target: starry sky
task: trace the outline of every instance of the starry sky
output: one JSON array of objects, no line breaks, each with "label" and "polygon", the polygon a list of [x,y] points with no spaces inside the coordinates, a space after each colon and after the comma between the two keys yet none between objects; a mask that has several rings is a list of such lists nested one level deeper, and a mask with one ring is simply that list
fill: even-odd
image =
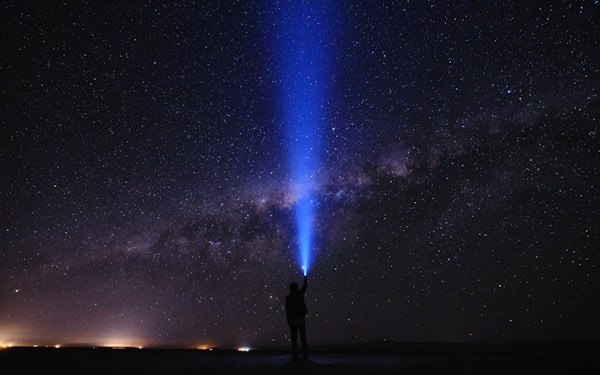
[{"label": "starry sky", "polygon": [[[301,282],[295,209],[300,198],[293,181],[289,116],[295,86],[281,46],[304,23],[285,12],[287,1],[196,1],[173,2],[75,1],[4,1],[0,15],[0,343],[33,344],[78,343],[138,345],[289,345],[284,303],[290,281]],[[307,79],[316,96],[313,146],[319,150],[312,177],[313,247],[307,295],[309,344],[352,343],[383,339],[424,342],[500,342],[600,337],[598,294],[600,288],[599,223],[600,13],[599,1],[325,1],[325,5],[304,0],[306,24],[321,25],[298,48],[326,53],[302,54],[322,75]]]}]

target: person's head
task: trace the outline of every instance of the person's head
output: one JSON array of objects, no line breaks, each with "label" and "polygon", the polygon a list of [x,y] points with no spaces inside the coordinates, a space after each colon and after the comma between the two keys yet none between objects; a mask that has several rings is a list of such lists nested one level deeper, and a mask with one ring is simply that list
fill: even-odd
[{"label": "person's head", "polygon": [[291,293],[296,293],[298,290],[298,284],[296,282],[292,282],[289,287],[290,294]]}]

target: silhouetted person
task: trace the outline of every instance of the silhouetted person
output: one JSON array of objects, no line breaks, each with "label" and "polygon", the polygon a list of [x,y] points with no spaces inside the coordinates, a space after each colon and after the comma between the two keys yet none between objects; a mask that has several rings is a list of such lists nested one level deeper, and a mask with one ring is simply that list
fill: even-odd
[{"label": "silhouetted person", "polygon": [[293,359],[297,359],[298,353],[298,333],[302,343],[304,360],[308,358],[308,354],[305,325],[305,319],[307,312],[307,308],[304,299],[304,295],[307,288],[307,277],[304,276],[302,287],[299,289],[297,282],[292,282],[289,287],[289,293],[286,297],[286,309],[287,321],[290,328],[292,347],[292,355]]}]

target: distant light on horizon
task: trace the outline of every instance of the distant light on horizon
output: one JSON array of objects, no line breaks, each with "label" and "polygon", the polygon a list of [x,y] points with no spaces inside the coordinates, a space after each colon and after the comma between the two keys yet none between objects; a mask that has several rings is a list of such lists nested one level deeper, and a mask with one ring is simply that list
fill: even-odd
[{"label": "distant light on horizon", "polygon": [[251,350],[250,347],[239,347],[238,350],[240,352],[249,352]]},{"label": "distant light on horizon", "polygon": [[139,344],[139,340],[123,338],[122,339],[118,339],[108,340],[97,346],[102,347],[115,349],[136,348],[143,348],[143,345]]}]

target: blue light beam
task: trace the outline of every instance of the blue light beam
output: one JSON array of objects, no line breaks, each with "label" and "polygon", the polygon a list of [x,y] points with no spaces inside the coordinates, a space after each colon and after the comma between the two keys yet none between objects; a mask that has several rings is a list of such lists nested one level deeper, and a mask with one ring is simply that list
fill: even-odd
[{"label": "blue light beam", "polygon": [[298,239],[298,260],[305,276],[308,272],[312,261],[315,208],[315,190],[317,186],[319,166],[323,144],[323,128],[324,106],[329,77],[329,64],[333,42],[332,23],[335,19],[331,15],[332,1],[286,0],[279,2],[277,29],[277,50],[281,77],[280,81],[283,103],[283,118],[288,150],[288,157],[293,189],[296,196],[295,214]]}]

